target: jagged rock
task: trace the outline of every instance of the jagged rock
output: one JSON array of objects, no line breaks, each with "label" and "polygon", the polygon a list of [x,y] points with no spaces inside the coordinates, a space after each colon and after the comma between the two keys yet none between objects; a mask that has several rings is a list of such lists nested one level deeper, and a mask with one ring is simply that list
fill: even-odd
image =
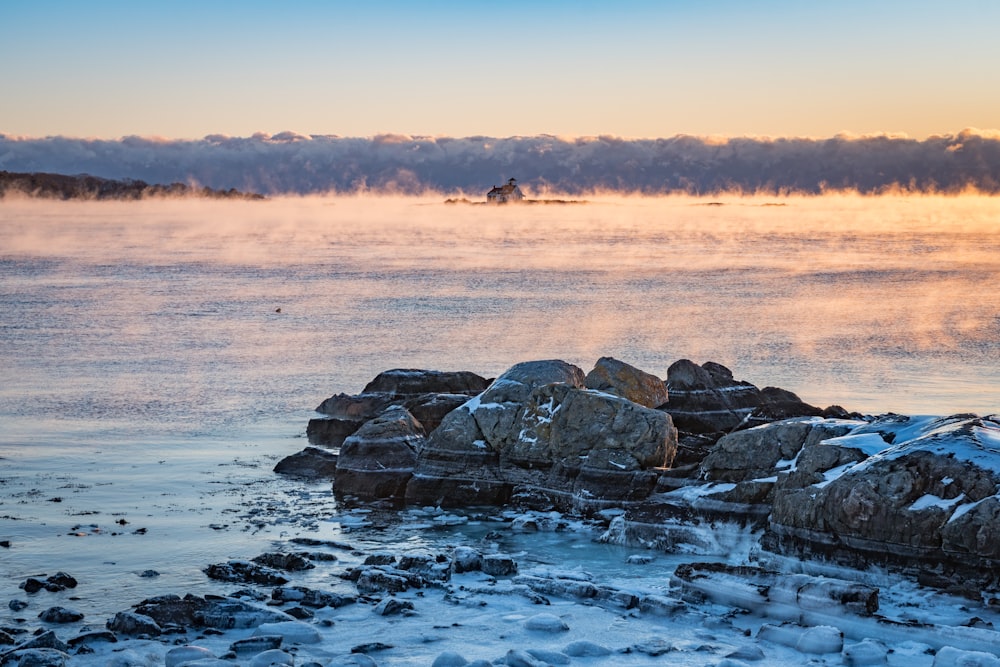
[{"label": "jagged rock", "polygon": [[63,624],[76,622],[84,619],[84,614],[76,610],[60,607],[51,607],[39,613],[38,618],[44,622],[58,624]]},{"label": "jagged rock", "polygon": [[350,495],[365,499],[386,498],[402,498],[417,461],[417,454],[424,442],[423,428],[404,407],[392,407],[376,418],[368,422],[344,441],[337,463],[335,482],[335,489],[338,494]]},{"label": "jagged rock", "polygon": [[203,570],[209,578],[218,580],[263,585],[281,585],[287,583],[288,579],[273,569],[265,567],[246,561],[233,560],[226,563],[214,564],[209,566]]},{"label": "jagged rock", "polygon": [[394,396],[411,396],[417,394],[456,394],[475,395],[485,390],[489,383],[486,379],[474,373],[466,371],[449,372],[415,369],[393,369],[382,372],[363,389],[363,394],[382,393]]},{"label": "jagged rock", "polygon": [[764,543],[768,549],[799,554],[817,554],[853,564],[882,563],[917,571],[926,582],[978,597],[982,586],[997,587],[1000,573],[1000,420],[966,415],[937,419],[901,418],[894,416],[854,430],[851,435],[875,434],[896,444],[816,485],[786,491],[775,495],[771,524]]},{"label": "jagged rock", "polygon": [[611,357],[601,357],[585,379],[585,388],[611,393],[648,408],[656,408],[668,402],[668,391],[665,383],[659,378]]},{"label": "jagged rock", "polygon": [[285,457],[276,464],[273,470],[277,473],[307,479],[334,479],[338,457],[335,453],[315,447],[307,447],[299,452]]},{"label": "jagged rock", "polygon": [[331,417],[310,419],[307,425],[306,435],[310,444],[320,447],[339,448],[347,437],[353,434],[364,423],[365,419],[348,419]]},{"label": "jagged rock", "polygon": [[362,565],[394,565],[397,559],[395,555],[387,552],[382,552],[380,553],[375,553],[367,555]]},{"label": "jagged rock", "polygon": [[799,453],[805,447],[816,444],[824,440],[844,435],[863,424],[856,422],[847,422],[806,417],[776,422],[729,434],[719,439],[701,465],[701,476],[711,481],[728,482],[739,482],[772,476],[791,467]]},{"label": "jagged rock", "polygon": [[274,552],[262,554],[254,558],[253,562],[266,567],[292,572],[312,569],[316,566],[309,561],[310,560],[301,554]]},{"label": "jagged rock", "polygon": [[426,433],[429,434],[438,427],[446,415],[469,400],[469,394],[451,394],[433,393],[419,395],[406,400],[403,405],[423,426]]},{"label": "jagged rock", "polygon": [[382,616],[388,616],[400,614],[406,611],[412,611],[414,607],[413,603],[407,600],[399,600],[391,597],[384,599],[373,608],[373,613]]}]

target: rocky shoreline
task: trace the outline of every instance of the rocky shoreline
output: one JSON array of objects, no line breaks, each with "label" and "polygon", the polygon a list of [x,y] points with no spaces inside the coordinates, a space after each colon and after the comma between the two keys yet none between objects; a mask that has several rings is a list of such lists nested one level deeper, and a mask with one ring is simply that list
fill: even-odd
[{"label": "rocky shoreline", "polygon": [[[0,629],[0,665],[218,666],[431,664],[435,667],[654,664],[667,654],[677,663],[743,667],[749,664],[1000,665],[1000,552],[1000,420],[972,415],[943,417],[867,416],[808,405],[790,392],[735,380],[724,366],[681,360],[669,367],[667,381],[606,356],[589,373],[558,360],[519,363],[492,381],[472,373],[397,369],[383,372],[357,394],[325,399],[307,429],[310,447],[277,463],[275,470],[336,494],[345,515],[376,532],[401,521],[436,529],[478,523],[495,526],[478,540],[438,548],[395,546],[389,551],[328,539],[286,537],[258,556],[206,564],[202,573],[219,586],[218,594],[153,595],[97,625],[72,608],[77,579],[63,572],[27,578],[8,608],[26,616]],[[626,567],[647,568],[664,554],[692,554],[657,586],[639,587],[534,558],[515,537],[536,534],[592,534],[596,542],[630,549]],[[754,544],[708,562],[696,556],[714,551],[699,543],[726,533]],[[878,571],[910,583],[880,589]]]},{"label": "rocky shoreline", "polygon": [[888,567],[930,585],[975,599],[997,596],[1000,579],[1000,420],[995,416],[958,415],[934,418],[895,415],[865,416],[833,406],[820,410],[788,391],[735,380],[730,370],[716,363],[674,362],[663,379],[606,356],[588,374],[568,363],[553,360],[519,363],[492,381],[473,374],[399,369],[383,372],[359,394],[331,396],[316,409],[327,416],[310,421],[307,431],[312,447],[276,468],[290,474],[331,477],[335,494],[350,502],[416,506],[467,507],[494,505],[592,516],[602,509],[621,508],[617,530],[626,545],[673,545],[686,525],[725,520],[762,529],[761,549],[775,555],[827,560],[857,568]]}]

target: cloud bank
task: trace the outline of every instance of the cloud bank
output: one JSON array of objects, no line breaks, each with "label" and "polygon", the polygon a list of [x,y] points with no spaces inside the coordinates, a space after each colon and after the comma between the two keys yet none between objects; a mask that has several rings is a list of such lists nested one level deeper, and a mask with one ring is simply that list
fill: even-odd
[{"label": "cloud bank", "polygon": [[234,188],[268,194],[337,192],[466,193],[475,198],[513,175],[533,196],[545,192],[578,195],[602,191],[650,194],[683,193],[701,195],[735,191],[751,193],[820,193],[833,190],[853,190],[864,193],[899,191],[952,193],[973,190],[1000,195],[1000,133],[972,130],[920,140],[884,135],[855,137],[842,135],[827,139],[709,138],[682,135],[663,139],[625,139],[614,137],[561,138],[549,135],[507,138],[382,135],[366,138],[298,134],[289,132],[238,137],[211,135],[199,140],[172,140],[131,136],[115,140],[60,137],[26,138],[0,134],[0,171],[49,172],[138,179],[153,183],[181,182],[221,189]]}]

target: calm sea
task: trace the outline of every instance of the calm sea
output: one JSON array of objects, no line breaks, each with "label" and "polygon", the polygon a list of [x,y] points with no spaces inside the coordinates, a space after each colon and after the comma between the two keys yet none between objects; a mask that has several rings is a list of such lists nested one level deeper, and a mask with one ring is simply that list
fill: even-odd
[{"label": "calm sea", "polygon": [[[13,598],[19,578],[37,571],[74,570],[113,589],[122,572],[154,566],[178,585],[202,578],[197,568],[226,557],[250,557],[243,545],[255,511],[265,514],[255,484],[269,483],[272,462],[305,446],[304,430],[314,407],[333,392],[357,392],[381,370],[402,367],[473,371],[492,377],[519,361],[559,357],[589,370],[598,358],[608,354],[665,378],[668,365],[681,358],[726,364],[738,379],[792,390],[808,403],[873,413],[1000,413],[1000,197],[823,197],[782,199],[600,199],[573,205],[487,207],[425,199],[348,198],[282,199],[264,202],[0,203],[0,538],[13,540],[5,562],[12,574],[1,593]],[[269,535],[281,511],[294,523],[333,512],[332,505],[296,505],[295,484],[283,488],[283,509],[270,508]]]}]

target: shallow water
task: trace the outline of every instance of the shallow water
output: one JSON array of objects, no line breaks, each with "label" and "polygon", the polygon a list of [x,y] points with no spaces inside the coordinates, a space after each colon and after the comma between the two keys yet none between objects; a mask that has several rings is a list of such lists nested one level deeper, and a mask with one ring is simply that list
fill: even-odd
[{"label": "shallow water", "polygon": [[[1000,198],[828,197],[781,200],[733,199],[714,205],[688,198],[596,200],[586,205],[488,208],[411,199],[297,199],[256,202],[39,203],[7,200],[0,205],[0,537],[8,541],[0,600],[18,597],[17,584],[29,575],[63,569],[88,582],[75,604],[108,615],[151,593],[209,590],[200,569],[211,562],[255,556],[275,541],[304,533],[334,539],[351,533],[327,488],[278,479],[269,471],[278,459],[301,449],[312,408],[333,392],[357,392],[381,370],[398,366],[470,371],[493,377],[520,360],[562,358],[588,370],[601,355],[612,355],[665,378],[668,365],[680,358],[724,363],[738,379],[790,389],[815,405],[839,404],[854,411],[938,414],[1000,410]],[[443,544],[474,538],[475,528],[429,533],[396,527],[370,538],[388,545]],[[588,534],[581,543],[540,545],[538,558],[566,559],[567,549],[619,564],[624,554],[590,543]],[[155,580],[137,577],[146,568],[161,572]]]}]

